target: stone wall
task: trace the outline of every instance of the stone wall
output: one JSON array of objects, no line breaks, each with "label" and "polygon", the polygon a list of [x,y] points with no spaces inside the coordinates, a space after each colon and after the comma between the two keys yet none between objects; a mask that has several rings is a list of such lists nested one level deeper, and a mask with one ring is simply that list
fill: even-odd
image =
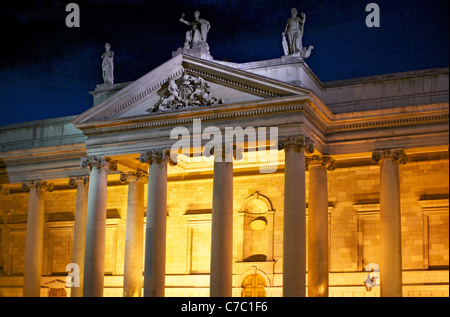
[{"label": "stone wall", "polygon": [[[429,161],[412,161],[400,167],[402,215],[402,239],[404,296],[448,296],[449,234],[448,214],[449,172],[448,159]],[[379,288],[367,293],[362,283],[368,274],[364,271],[367,264],[379,262],[379,166],[366,166],[339,168],[328,174],[329,206],[329,238],[330,296],[379,296]],[[234,235],[233,296],[240,296],[242,290],[241,285],[245,277],[254,273],[263,277],[266,282],[266,296],[281,296],[283,258],[282,249],[284,172],[271,174],[234,175]],[[198,179],[184,180],[169,180],[168,185],[166,287],[166,296],[208,296],[212,191],[212,179],[208,173]],[[26,215],[28,208],[28,193],[13,192],[0,198],[0,296],[20,296],[25,252]],[[73,231],[73,214],[75,209],[76,189],[67,189],[46,193],[45,200],[46,219],[44,237],[43,266],[43,283],[57,277],[64,279],[65,265],[71,262]],[[125,244],[127,198],[128,186],[115,184],[108,187],[105,276],[105,296],[122,296]],[[250,237],[246,212],[250,215],[260,212],[267,219],[267,225],[259,235],[262,245],[252,245],[243,237]],[[251,262],[244,258],[253,252],[259,254],[266,251],[267,259],[256,258]],[[261,200],[259,204],[249,203],[254,200]],[[306,180],[307,190],[309,175],[307,171]],[[41,294],[47,294],[45,286]]]}]

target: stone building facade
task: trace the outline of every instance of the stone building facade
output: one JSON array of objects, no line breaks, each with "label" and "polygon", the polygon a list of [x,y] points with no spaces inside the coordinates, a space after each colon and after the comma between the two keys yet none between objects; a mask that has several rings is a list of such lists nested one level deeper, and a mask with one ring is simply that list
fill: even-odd
[{"label": "stone building facade", "polygon": [[[132,83],[97,86],[93,92],[94,106],[81,115],[4,126],[0,127],[0,296],[331,296],[449,296],[449,191],[448,116],[449,112],[448,67],[322,83],[300,57],[288,57],[242,64],[212,60],[181,53]],[[232,142],[235,151],[226,151],[221,141],[206,158],[196,156],[207,147],[211,131],[230,132],[253,127],[262,142]],[[177,128],[188,133],[190,155],[179,151],[177,157],[170,151],[181,135],[170,135]],[[79,287],[66,287],[66,276],[71,273],[70,262],[79,267]],[[253,152],[264,153],[276,155],[269,160],[251,160]],[[170,85],[175,85],[180,95],[170,94]]]}]

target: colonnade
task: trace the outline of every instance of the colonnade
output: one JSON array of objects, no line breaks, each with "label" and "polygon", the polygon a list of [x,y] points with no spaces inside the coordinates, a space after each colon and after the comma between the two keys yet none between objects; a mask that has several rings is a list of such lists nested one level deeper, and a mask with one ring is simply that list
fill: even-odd
[{"label": "colonnade", "polygon": [[[334,170],[334,160],[329,156],[304,156],[314,152],[313,143],[307,136],[282,138],[278,143],[278,149],[285,152],[284,216],[283,245],[283,297],[305,297],[307,288],[309,297],[328,296],[328,190],[327,171]],[[167,194],[167,164],[175,164],[168,150],[152,150],[141,154],[139,160],[149,165],[148,172],[143,171],[131,172],[121,175],[121,181],[129,180],[124,269],[123,296],[142,296],[142,269],[144,273],[143,295],[150,297],[164,297],[165,281]],[[81,166],[90,168],[89,178],[78,177],[70,180],[71,185],[77,185],[77,194],[72,261],[80,266],[80,287],[72,289],[71,296],[103,297],[105,251],[107,172],[117,170],[117,163],[106,157],[83,157]],[[406,156],[402,150],[386,150],[373,152],[372,159],[380,165],[380,178],[381,182],[380,201],[381,254],[380,273],[381,296],[402,296],[401,242],[399,164],[406,163]],[[228,297],[232,295],[233,197],[233,158],[226,155],[236,155],[235,151],[224,151],[223,146],[214,156],[210,277],[210,297]],[[45,182],[36,181],[24,183],[24,189],[30,189],[25,259],[24,296],[39,296],[42,259],[45,190],[51,190],[52,186]],[[308,273],[308,289],[306,281],[306,199],[305,169],[309,168]],[[143,246],[144,184],[148,180],[146,238]]]}]

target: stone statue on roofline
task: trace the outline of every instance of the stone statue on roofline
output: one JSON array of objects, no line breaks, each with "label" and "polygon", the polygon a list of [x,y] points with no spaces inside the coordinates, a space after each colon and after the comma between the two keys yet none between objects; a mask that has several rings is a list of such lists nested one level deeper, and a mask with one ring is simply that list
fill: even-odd
[{"label": "stone statue on roofline", "polygon": [[302,46],[302,39],[304,32],[304,26],[306,19],[305,13],[301,13],[298,17],[298,12],[296,8],[291,8],[291,16],[288,20],[284,32],[282,32],[282,44],[285,56],[286,55],[297,57],[304,59],[308,58],[310,56],[311,52],[314,47],[311,45],[307,48]]},{"label": "stone statue on roofline", "polygon": [[178,48],[178,50],[172,54],[174,55],[178,54],[181,52],[207,59],[213,59],[209,51],[209,46],[207,42],[207,36],[209,31],[211,27],[210,23],[204,19],[200,19],[200,12],[195,10],[194,15],[194,20],[190,22],[184,19],[185,15],[184,12],[179,21],[193,28],[187,31],[185,35],[185,39],[183,47]]},{"label": "stone statue on roofline", "polygon": [[101,57],[103,61],[102,62],[102,74],[104,82],[104,84],[109,85],[113,85],[114,83],[114,62],[113,58],[114,56],[114,52],[110,50],[111,46],[109,43],[105,43],[105,50],[107,50],[103,53]]},{"label": "stone statue on roofline", "polygon": [[210,23],[206,20],[200,18],[200,12],[195,10],[194,15],[195,21],[189,22],[184,19],[185,14],[183,13],[179,21],[189,26],[192,26],[192,30],[186,31],[185,41],[183,49],[189,49],[194,48],[198,46],[207,45],[207,35],[210,29]]}]

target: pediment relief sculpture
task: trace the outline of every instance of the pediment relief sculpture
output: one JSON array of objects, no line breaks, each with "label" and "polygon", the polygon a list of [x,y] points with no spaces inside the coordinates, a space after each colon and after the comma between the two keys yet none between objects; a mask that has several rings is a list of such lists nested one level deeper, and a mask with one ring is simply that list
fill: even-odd
[{"label": "pediment relief sculpture", "polygon": [[185,73],[178,79],[169,79],[167,90],[159,102],[155,104],[155,106],[146,110],[148,112],[162,112],[207,106],[210,106],[223,103],[223,99],[212,96],[210,90],[209,91],[210,85],[201,77],[195,77]]}]

